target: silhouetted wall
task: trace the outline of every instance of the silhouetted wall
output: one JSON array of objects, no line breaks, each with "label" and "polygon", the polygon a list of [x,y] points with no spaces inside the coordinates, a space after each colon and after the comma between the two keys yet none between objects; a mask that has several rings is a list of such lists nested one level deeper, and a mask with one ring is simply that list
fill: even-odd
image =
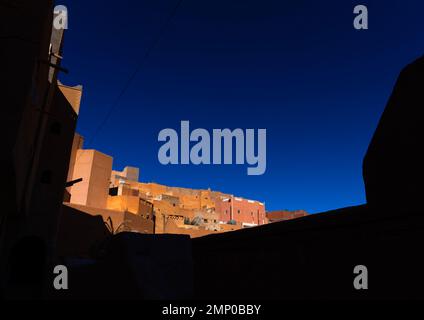
[{"label": "silhouetted wall", "polygon": [[382,115],[363,162],[363,173],[366,191],[367,203],[378,207],[395,208],[402,210],[410,211],[423,210],[422,197],[424,193],[424,154],[423,150],[424,134],[423,118],[424,98],[424,56],[404,68],[400,74],[387,105]]}]

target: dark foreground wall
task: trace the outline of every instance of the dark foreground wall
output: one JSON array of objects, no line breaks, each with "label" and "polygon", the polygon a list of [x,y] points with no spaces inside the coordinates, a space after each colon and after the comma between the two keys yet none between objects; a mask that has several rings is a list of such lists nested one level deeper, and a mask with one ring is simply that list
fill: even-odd
[{"label": "dark foreground wall", "polygon": [[424,192],[424,110],[424,56],[404,68],[400,74],[395,87],[384,111],[374,135],[370,143],[363,165],[363,173],[366,190],[367,201],[370,205],[389,208],[394,208],[403,211],[423,210],[422,200]]},{"label": "dark foreground wall", "polygon": [[[276,223],[254,229],[237,231],[220,235],[213,235],[193,240],[193,253],[195,276],[195,296],[201,299],[233,298],[242,299],[268,299],[329,298],[341,299],[348,298],[391,298],[424,297],[424,262],[420,253],[424,237],[424,221],[423,212],[407,215],[397,212],[386,218],[374,218],[375,213],[365,206],[337,210],[294,220]],[[355,290],[353,286],[354,275],[353,270],[356,265],[364,265],[368,268],[369,290]],[[201,275],[212,273],[219,281],[204,282]]]}]

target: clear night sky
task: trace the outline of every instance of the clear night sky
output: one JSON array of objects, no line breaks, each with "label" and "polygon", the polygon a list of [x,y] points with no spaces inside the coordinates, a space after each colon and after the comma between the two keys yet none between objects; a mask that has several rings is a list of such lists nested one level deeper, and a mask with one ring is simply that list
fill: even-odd
[{"label": "clear night sky", "polygon": [[[304,209],[310,212],[318,212],[365,202],[361,168],[363,156],[401,67],[424,53],[424,5],[423,1],[328,1],[298,0],[294,1],[224,0],[184,0],[171,22],[106,123],[97,131],[112,104],[141,60],[178,0],[110,1],[62,0],[57,3],[67,5],[69,12],[69,29],[66,33],[63,64],[71,73],[60,78],[67,85],[81,84],[85,87],[77,130],[86,138],[86,148],[94,148],[114,157],[114,167],[120,171],[125,165],[139,166],[141,181],[196,188],[210,188],[266,202],[267,209]],[[157,154],[160,144],[157,140],[158,131],[165,128],[179,129],[180,120],[189,120],[192,128],[267,128],[267,172],[261,176],[247,176],[245,166],[164,166],[159,163]],[[358,4],[366,4],[369,10],[369,30],[358,31],[353,28],[353,7]]]}]

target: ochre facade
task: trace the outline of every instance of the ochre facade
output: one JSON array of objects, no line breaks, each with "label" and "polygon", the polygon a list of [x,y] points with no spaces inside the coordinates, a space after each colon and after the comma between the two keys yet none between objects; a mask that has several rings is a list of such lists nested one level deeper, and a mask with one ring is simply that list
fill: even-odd
[{"label": "ochre facade", "polygon": [[139,169],[134,167],[126,167],[122,171],[112,170],[113,158],[96,150],[83,149],[83,138],[75,133],[72,149],[68,177],[68,181],[76,181],[72,186],[67,188],[68,195],[65,199],[65,203],[87,214],[102,216],[105,222],[114,225],[113,232],[123,230],[115,228],[123,223],[122,216],[115,213],[125,213],[127,217],[133,215],[151,225],[151,229],[144,227],[140,230],[128,224],[125,228],[139,232],[189,234],[192,238],[214,233],[237,230],[246,227],[251,227],[268,223],[265,212],[265,204],[258,201],[250,200],[211,190],[200,190],[167,186],[155,183],[139,182]]}]

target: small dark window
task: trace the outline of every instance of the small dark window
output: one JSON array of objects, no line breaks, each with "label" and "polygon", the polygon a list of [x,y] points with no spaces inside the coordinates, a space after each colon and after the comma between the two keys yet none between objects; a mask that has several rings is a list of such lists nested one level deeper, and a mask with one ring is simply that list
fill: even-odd
[{"label": "small dark window", "polygon": [[118,194],[118,187],[111,187],[113,188],[109,188],[109,195],[112,196],[117,196]]},{"label": "small dark window", "polygon": [[239,215],[240,214],[240,210],[238,210]]}]

